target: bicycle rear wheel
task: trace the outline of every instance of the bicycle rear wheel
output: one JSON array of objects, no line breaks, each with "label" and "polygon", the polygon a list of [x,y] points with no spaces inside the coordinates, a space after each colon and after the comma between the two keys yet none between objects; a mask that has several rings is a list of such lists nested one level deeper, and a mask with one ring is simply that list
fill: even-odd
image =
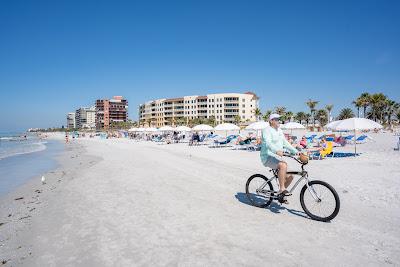
[{"label": "bicycle rear wheel", "polygon": [[317,180],[312,181],[308,182],[308,186],[305,184],[300,193],[300,202],[303,209],[308,216],[315,220],[320,221],[326,222],[331,220],[335,218],[339,212],[340,206],[340,200],[338,194],[332,186],[325,182]]},{"label": "bicycle rear wheel", "polygon": [[264,175],[258,174],[254,174],[247,180],[246,187],[246,193],[247,197],[252,205],[257,207],[264,208],[270,205],[272,201],[273,192],[274,192],[272,184],[268,180]]}]

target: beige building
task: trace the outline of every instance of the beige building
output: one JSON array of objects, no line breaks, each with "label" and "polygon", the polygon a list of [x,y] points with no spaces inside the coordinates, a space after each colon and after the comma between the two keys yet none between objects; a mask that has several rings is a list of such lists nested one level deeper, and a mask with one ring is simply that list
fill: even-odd
[{"label": "beige building", "polygon": [[96,112],[95,107],[89,107],[91,108],[84,107],[80,107],[82,108],[77,109],[75,113],[75,128],[81,129],[84,128],[89,128],[87,129],[95,128],[95,122]]},{"label": "beige building", "polygon": [[67,127],[68,129],[72,129],[76,128],[75,117],[75,113],[73,112],[71,112],[67,114]]},{"label": "beige building", "polygon": [[256,121],[255,111],[258,107],[258,97],[252,92],[244,93],[232,93],[210,94],[203,96],[187,96],[169,99],[160,99],[147,102],[139,106],[139,120],[142,125],[149,125],[155,127],[159,127],[167,125],[184,124],[188,124],[190,120],[198,118],[207,119],[214,117],[217,124],[225,122],[236,122],[236,117],[240,117],[241,122],[251,122]]}]

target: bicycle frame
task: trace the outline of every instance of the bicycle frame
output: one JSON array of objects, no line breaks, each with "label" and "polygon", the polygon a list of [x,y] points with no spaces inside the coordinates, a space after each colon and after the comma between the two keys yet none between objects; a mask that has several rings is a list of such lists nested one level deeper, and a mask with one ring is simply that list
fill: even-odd
[{"label": "bicycle frame", "polygon": [[[304,180],[307,187],[314,200],[318,202],[322,200],[317,196],[317,194],[313,188],[309,185],[308,172],[304,170],[304,165],[308,164],[307,163],[303,163],[294,157],[290,155],[285,154],[284,156],[286,156],[292,158],[301,164],[301,168],[302,170],[298,172],[287,172],[287,174],[292,175],[299,175],[300,177],[290,189],[289,191],[288,191],[291,195],[293,192],[297,187],[300,183],[300,182]],[[259,190],[262,191],[268,183],[268,182],[272,182],[274,180],[278,180],[278,171],[279,170],[275,169],[269,171],[273,172],[274,176],[263,183]],[[278,198],[276,197],[278,196],[273,196],[274,199]],[[279,187],[279,183],[277,182],[277,183]]]}]

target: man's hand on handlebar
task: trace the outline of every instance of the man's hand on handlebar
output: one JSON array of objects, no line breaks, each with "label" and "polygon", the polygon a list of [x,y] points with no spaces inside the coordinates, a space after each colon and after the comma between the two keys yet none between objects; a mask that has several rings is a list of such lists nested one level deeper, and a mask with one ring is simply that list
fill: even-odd
[{"label": "man's hand on handlebar", "polygon": [[295,154],[291,154],[286,152],[280,151],[276,152],[277,155],[282,156],[289,156],[287,157],[299,156],[300,154],[300,152],[296,152]]}]

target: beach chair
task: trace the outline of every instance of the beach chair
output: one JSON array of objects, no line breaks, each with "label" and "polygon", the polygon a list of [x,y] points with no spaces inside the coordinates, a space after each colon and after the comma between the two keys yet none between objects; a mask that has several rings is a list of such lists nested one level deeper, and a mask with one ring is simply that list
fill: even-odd
[{"label": "beach chair", "polygon": [[[250,145],[252,145],[252,143],[250,139],[246,139],[248,140],[242,141],[238,144],[233,145],[233,150],[247,150]],[[237,139],[236,137],[235,139],[231,141],[231,143],[236,141]]]},{"label": "beach chair", "polygon": [[349,135],[343,138],[348,142],[350,142],[354,137],[354,135]]},{"label": "beach chair", "polygon": [[310,159],[322,159],[328,156],[328,155],[334,157],[333,146],[333,142],[329,141],[327,143],[327,147],[321,151],[319,152],[313,153],[310,155]]},{"label": "beach chair", "polygon": [[362,135],[358,137],[356,137],[358,138],[354,140],[354,142],[359,143],[365,143],[367,138],[369,137],[366,135]]},{"label": "beach chair", "polygon": [[208,147],[212,148],[223,147],[229,146],[227,145],[230,144],[232,140],[233,140],[237,138],[237,136],[233,135],[228,136],[225,140],[217,141],[219,140],[214,140],[214,144]]},{"label": "beach chair", "polygon": [[247,150],[250,151],[260,151],[261,149],[261,144],[257,144],[256,142],[253,142],[247,146]]},{"label": "beach chair", "polygon": [[314,138],[318,135],[314,134],[308,137],[306,137],[307,142],[309,143],[313,143],[314,139]]}]

